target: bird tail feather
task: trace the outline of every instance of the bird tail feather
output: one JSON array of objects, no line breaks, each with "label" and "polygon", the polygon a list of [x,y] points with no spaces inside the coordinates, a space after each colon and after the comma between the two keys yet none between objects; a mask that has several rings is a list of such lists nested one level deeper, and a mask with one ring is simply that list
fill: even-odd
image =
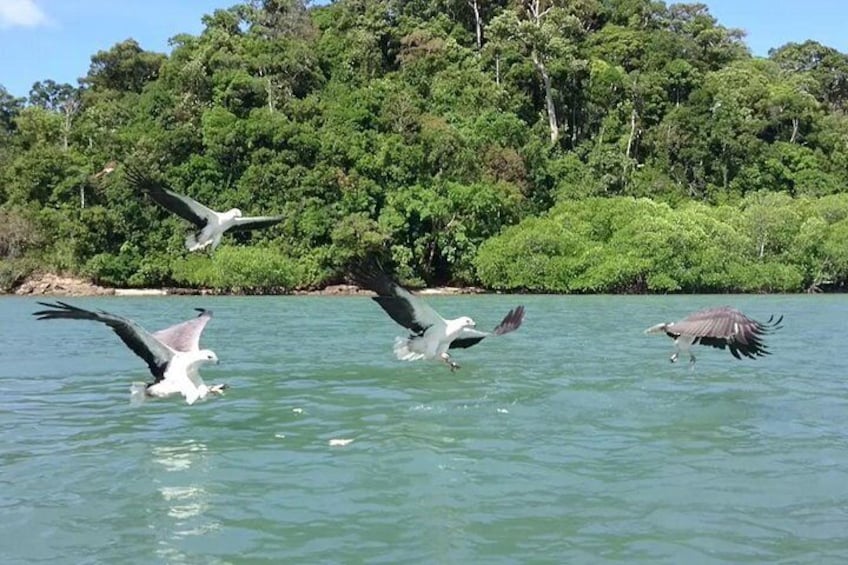
[{"label": "bird tail feather", "polygon": [[202,383],[198,386],[186,375],[176,376],[172,375],[166,378],[167,383],[171,391],[178,392],[185,398],[186,403],[190,405],[202,398],[206,396],[206,388]]},{"label": "bird tail feather", "polygon": [[393,349],[397,359],[407,361],[419,360],[426,356],[422,353],[415,351],[411,348],[413,339],[408,338],[396,337]]},{"label": "bird tail feather", "polygon": [[187,404],[191,405],[192,404],[204,396],[203,392],[200,387],[195,386],[188,378],[180,381],[180,391],[184,397]]}]

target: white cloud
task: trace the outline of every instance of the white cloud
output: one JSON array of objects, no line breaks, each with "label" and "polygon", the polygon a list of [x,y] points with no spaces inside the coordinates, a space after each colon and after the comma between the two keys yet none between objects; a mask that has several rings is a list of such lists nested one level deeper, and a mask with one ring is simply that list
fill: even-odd
[{"label": "white cloud", "polygon": [[48,18],[42,9],[36,4],[34,0],[0,0],[0,28],[23,27],[36,27],[48,24]]}]

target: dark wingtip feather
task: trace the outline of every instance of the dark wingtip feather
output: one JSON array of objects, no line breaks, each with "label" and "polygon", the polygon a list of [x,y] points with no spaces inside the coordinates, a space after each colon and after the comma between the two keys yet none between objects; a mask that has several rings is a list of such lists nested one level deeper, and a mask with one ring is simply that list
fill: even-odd
[{"label": "dark wingtip feather", "polygon": [[523,305],[520,305],[508,312],[508,313],[496,328],[491,332],[495,335],[502,335],[517,330],[522,325],[524,318],[525,310]]},{"label": "dark wingtip feather", "polygon": [[374,292],[380,296],[396,296],[395,288],[396,284],[388,275],[378,259],[372,256],[370,256],[365,259],[348,266],[347,270],[348,278],[358,286]]},{"label": "dark wingtip feather", "polygon": [[[58,304],[51,303],[38,301],[36,303],[41,306],[47,307],[52,309],[59,308]],[[33,315],[40,315],[46,312],[50,312],[54,310],[41,310],[39,311],[33,312]]]},{"label": "dark wingtip feather", "polygon": [[774,316],[775,315],[771,315],[767,321],[763,323],[758,323],[758,328],[764,333],[770,333],[779,330],[783,328],[782,323],[784,316],[780,315],[775,321]]},{"label": "dark wingtip feather", "polygon": [[162,193],[169,192],[164,187],[158,172],[156,172],[150,167],[143,169],[140,164],[129,163],[124,166],[124,177],[131,188],[144,192],[154,200],[158,202],[157,197],[161,197]]},{"label": "dark wingtip feather", "polygon": [[741,353],[747,357],[753,359],[760,356],[770,355],[772,353],[768,350],[768,346],[760,339],[763,336],[768,335],[782,328],[783,314],[775,319],[775,315],[771,315],[765,322],[754,321],[754,326],[752,330],[747,343],[741,343],[739,347]]},{"label": "dark wingtip feather", "polygon": [[62,317],[68,317],[71,313],[80,311],[80,309],[61,301],[56,301],[55,303],[51,303],[38,301],[37,303],[50,309],[35,311],[32,315],[37,316],[38,320]]},{"label": "dark wingtip feather", "polygon": [[151,183],[151,178],[147,173],[142,171],[140,167],[134,164],[128,164],[124,166],[124,177],[131,187],[146,190],[147,186]]}]

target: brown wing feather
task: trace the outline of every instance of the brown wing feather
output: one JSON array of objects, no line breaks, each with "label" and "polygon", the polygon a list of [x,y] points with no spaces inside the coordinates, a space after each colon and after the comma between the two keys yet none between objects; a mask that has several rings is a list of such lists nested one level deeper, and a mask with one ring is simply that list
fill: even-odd
[{"label": "brown wing feather", "polygon": [[775,320],[773,315],[764,323],[747,317],[737,309],[727,306],[705,309],[692,314],[680,321],[669,325],[667,331],[669,335],[676,338],[681,335],[697,337],[696,343],[723,349],[728,348],[734,357],[741,358],[740,354],[749,358],[770,354],[761,337],[781,328],[782,316]]}]

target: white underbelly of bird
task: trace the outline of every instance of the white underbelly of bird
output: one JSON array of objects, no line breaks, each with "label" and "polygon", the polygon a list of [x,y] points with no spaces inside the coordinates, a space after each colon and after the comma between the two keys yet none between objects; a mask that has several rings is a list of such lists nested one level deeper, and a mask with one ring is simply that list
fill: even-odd
[{"label": "white underbelly of bird", "polygon": [[411,361],[423,359],[429,360],[438,358],[448,350],[450,342],[440,343],[436,335],[432,335],[428,336],[426,332],[423,336],[413,336],[404,338],[400,336],[396,337],[393,349],[397,359],[405,361]]}]

